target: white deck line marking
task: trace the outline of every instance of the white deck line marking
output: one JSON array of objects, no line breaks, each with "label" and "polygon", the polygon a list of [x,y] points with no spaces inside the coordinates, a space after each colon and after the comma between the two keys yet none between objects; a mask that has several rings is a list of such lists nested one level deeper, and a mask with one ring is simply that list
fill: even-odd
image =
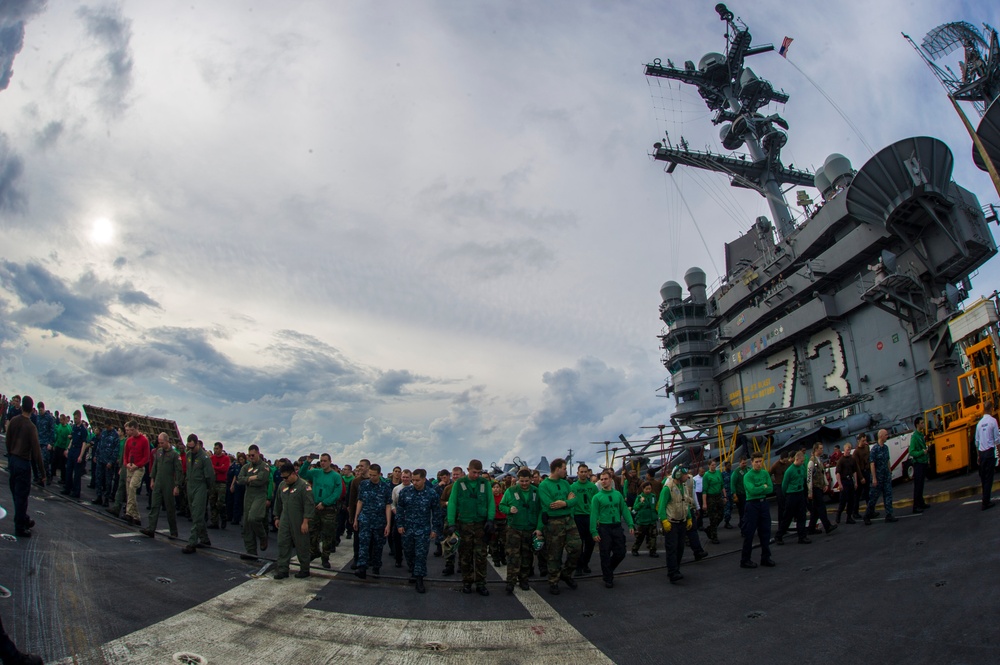
[{"label": "white deck line marking", "polygon": [[[428,658],[447,663],[482,663],[485,656],[502,654],[514,644],[525,663],[545,661],[548,665],[613,662],[578,632],[535,592],[517,590],[515,595],[531,615],[530,619],[499,621],[446,621],[365,617],[311,609],[304,607],[329,581],[324,578],[276,581],[268,577],[249,581],[184,612],[77,656],[76,663],[102,663],[169,662],[172,654],[183,651],[200,654],[211,663],[282,663],[287,662],[332,663],[355,657],[365,662],[396,663],[419,663]],[[348,562],[353,554],[348,540],[330,558],[335,570]],[[446,646],[446,650],[432,653],[425,645],[436,641]],[[345,581],[344,593],[364,593],[363,589],[348,587]],[[413,593],[412,587],[399,587],[401,593]]]},{"label": "white deck line marking", "polygon": [[124,533],[109,534],[110,537],[115,538],[122,538],[135,537],[140,535],[134,532],[122,532]]}]

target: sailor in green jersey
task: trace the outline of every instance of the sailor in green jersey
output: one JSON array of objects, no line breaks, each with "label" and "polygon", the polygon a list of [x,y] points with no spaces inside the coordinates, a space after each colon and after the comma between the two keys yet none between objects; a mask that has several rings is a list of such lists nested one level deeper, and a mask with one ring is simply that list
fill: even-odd
[{"label": "sailor in green jersey", "polygon": [[641,492],[637,497],[632,507],[632,512],[635,518],[635,539],[632,549],[633,556],[639,556],[639,550],[644,541],[648,543],[649,556],[654,558],[659,556],[656,551],[657,547],[657,531],[659,520],[657,510],[657,498],[653,491],[653,487],[651,481],[642,481]]},{"label": "sailor in green jersey", "polygon": [[756,450],[752,455],[752,469],[743,476],[743,483],[746,493],[746,508],[741,528],[744,539],[740,564],[742,568],[754,568],[758,566],[750,559],[755,534],[759,537],[761,549],[761,565],[772,568],[775,564],[772,559],[769,545],[771,530],[771,520],[767,495],[773,491],[773,484],[768,470],[763,468],[763,454]]},{"label": "sailor in green jersey", "polygon": [[321,557],[322,567],[330,569],[329,555],[336,550],[337,508],[343,489],[343,482],[340,474],[333,470],[331,456],[327,453],[322,453],[319,468],[310,468],[311,459],[304,460],[298,475],[311,485],[316,504],[314,517],[310,523],[311,559]]},{"label": "sailor in green jersey", "polygon": [[[540,515],[538,529],[543,530],[548,551],[548,577],[551,594],[559,594],[559,580],[563,581],[573,590],[578,586],[573,577],[581,552],[581,541],[572,512],[581,500],[570,489],[570,485],[566,479],[567,472],[565,459],[557,458],[550,463],[550,475],[539,483]],[[562,556],[564,548],[566,552],[565,563]]]},{"label": "sailor in green jersey", "polygon": [[537,529],[539,510],[538,490],[531,483],[531,470],[522,467],[517,473],[517,484],[506,490],[499,504],[499,510],[508,516],[506,534],[507,573],[506,594],[513,594],[515,582],[525,591],[530,589],[528,580],[532,564],[532,536],[541,536],[542,532]]},{"label": "sailor in green jersey", "polygon": [[343,483],[341,499],[338,505],[338,524],[336,545],[339,546],[342,538],[351,539],[353,532],[351,521],[348,517],[348,512],[347,508],[351,485],[354,480],[354,476],[353,467],[349,464],[345,464],[340,471]]},{"label": "sailor in green jersey", "polygon": [[604,470],[600,476],[600,490],[591,500],[591,512],[589,520],[590,533],[600,547],[602,575],[606,588],[613,588],[614,570],[624,560],[626,549],[625,538],[621,523],[623,519],[627,522],[630,534],[634,534],[635,530],[631,513],[626,504],[623,495],[614,488],[614,476],[610,470]]},{"label": "sailor in green jersey", "polygon": [[51,456],[52,460],[52,474],[54,478],[56,470],[60,471],[61,482],[65,482],[66,464],[66,452],[69,447],[72,428],[67,414],[60,414],[59,421],[54,428],[54,449]]},{"label": "sailor in green jersey", "polygon": [[783,545],[783,537],[787,532],[792,520],[796,520],[796,527],[799,543],[808,544],[812,541],[807,537],[805,524],[807,495],[806,487],[807,471],[804,461],[804,455],[803,451],[798,451],[793,458],[793,462],[785,471],[782,481],[782,487],[785,497],[785,509],[774,542],[779,545]]},{"label": "sailor in green jersey", "polygon": [[298,476],[293,465],[285,462],[278,471],[282,480],[275,494],[275,525],[278,530],[278,556],[276,562],[274,579],[288,578],[289,566],[293,549],[297,555],[300,570],[295,575],[296,579],[310,577],[310,540],[309,535],[311,519],[314,517],[316,500],[308,483]]},{"label": "sailor in green jersey", "polygon": [[914,430],[910,438],[908,453],[912,464],[913,478],[913,513],[921,513],[929,506],[924,499],[923,493],[928,460],[927,447],[922,430],[924,421],[922,417],[917,417],[914,421]]},{"label": "sailor in green jersey", "polygon": [[166,433],[161,431],[157,439],[158,448],[153,454],[150,489],[152,493],[151,499],[152,503],[149,515],[148,528],[139,530],[145,535],[151,538],[155,537],[155,533],[161,508],[166,508],[170,537],[178,537],[178,532],[176,518],[175,497],[178,496],[182,472],[180,456],[173,448]]},{"label": "sailor in green jersey", "polygon": [[707,534],[711,543],[718,544],[718,526],[722,522],[725,502],[722,474],[718,469],[716,460],[711,460],[709,466],[709,471],[704,474],[703,478],[702,507],[709,519]]},{"label": "sailor in green jersey", "polygon": [[205,451],[202,443],[195,434],[190,434],[187,439],[187,493],[191,511],[192,521],[191,533],[188,544],[182,551],[187,554],[194,553],[197,547],[211,546],[207,531],[205,514],[207,506],[209,488],[215,483],[215,475],[209,455]]},{"label": "sailor in green jersey", "polygon": [[459,535],[459,559],[463,580],[462,593],[470,593],[475,582],[477,593],[483,596],[490,595],[486,585],[487,553],[487,543],[494,530],[494,517],[496,506],[492,491],[492,484],[490,480],[482,476],[482,462],[473,458],[469,463],[466,477],[459,479],[452,487],[447,506],[447,532],[450,536],[457,528]]},{"label": "sailor in green jersey", "polygon": [[267,549],[269,526],[266,521],[267,517],[267,505],[270,495],[271,472],[270,467],[262,458],[258,446],[252,443],[248,448],[247,461],[241,468],[236,483],[245,487],[244,506],[241,527],[246,553],[240,557],[248,561],[256,559],[259,544],[262,551]]},{"label": "sailor in green jersey", "polygon": [[576,576],[592,573],[589,565],[595,546],[595,542],[591,534],[590,523],[590,501],[600,490],[591,477],[590,469],[584,464],[580,464],[578,468],[576,481],[570,485],[570,490],[578,497],[579,501],[573,512],[574,517],[582,543],[581,554],[575,573]]},{"label": "sailor in green jersey", "polygon": [[680,564],[683,557],[686,530],[692,521],[694,498],[686,485],[690,475],[685,467],[678,465],[674,469],[670,477],[664,485],[659,498],[658,513],[664,532],[664,543],[667,559],[668,577],[671,583],[676,583],[684,578],[680,571]]}]

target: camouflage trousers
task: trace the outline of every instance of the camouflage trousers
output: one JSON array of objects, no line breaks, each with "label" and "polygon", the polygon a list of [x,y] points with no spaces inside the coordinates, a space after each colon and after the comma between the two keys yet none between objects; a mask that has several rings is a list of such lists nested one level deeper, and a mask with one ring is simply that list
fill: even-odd
[{"label": "camouflage trousers", "polygon": [[209,491],[210,524],[215,527],[226,522],[226,508],[225,504],[226,488],[226,482],[216,480]]},{"label": "camouflage trousers", "polygon": [[449,565],[455,566],[456,546],[451,543],[451,539],[445,536],[442,542],[442,555],[446,566]]},{"label": "camouflage trousers", "polygon": [[368,521],[359,516],[359,529],[356,537],[358,542],[358,555],[357,564],[360,569],[371,567],[376,570],[381,568],[383,551],[386,542],[385,531],[386,523],[383,515],[381,521],[375,519]]},{"label": "camouflage trousers", "polygon": [[887,517],[893,517],[893,500],[891,478],[888,474],[882,475],[876,474],[875,481],[877,481],[877,486],[874,481],[869,491],[868,505],[864,517],[869,518],[875,513],[875,507],[880,497],[882,498]]},{"label": "camouflage trousers", "polygon": [[426,525],[414,526],[404,526],[404,532],[401,539],[403,553],[408,566],[414,577],[425,577],[427,573],[427,567],[426,563],[429,545],[430,527]]},{"label": "camouflage trousers", "polygon": [[715,540],[718,536],[718,525],[723,521],[724,515],[724,506],[725,502],[721,494],[710,494],[706,496],[707,509],[709,521],[709,525],[707,531],[709,538]]},{"label": "camouflage trousers", "polygon": [[647,542],[650,554],[655,554],[657,550],[657,535],[658,533],[656,524],[650,524],[646,525],[635,525],[635,540],[632,549],[633,554],[637,555],[644,541]]},{"label": "camouflage trousers", "polygon": [[[336,550],[335,546],[337,523],[337,507],[329,507],[322,509],[317,509],[314,516],[310,521],[309,527],[310,533],[310,554],[311,560],[320,557],[324,561],[328,561],[330,554]],[[322,543],[322,551],[320,546]]]},{"label": "camouflage trousers", "polygon": [[458,523],[459,543],[459,549],[458,556],[464,584],[470,584],[474,582],[478,585],[485,584],[487,564],[487,544],[484,540],[484,522]]},{"label": "camouflage trousers", "polygon": [[507,527],[506,520],[495,520],[495,532],[491,540],[489,547],[489,553],[492,558],[495,565],[503,565],[507,559],[505,546]]},{"label": "camouflage trousers", "polygon": [[506,579],[508,583],[524,582],[528,580],[532,566],[532,551],[533,533],[532,529],[522,530],[507,528],[505,538],[507,562],[507,570]]},{"label": "camouflage trousers", "polygon": [[[571,515],[564,517],[549,517],[545,529],[545,539],[548,552],[548,579],[550,584],[557,584],[560,577],[571,577],[575,572],[582,550],[582,543],[575,520]],[[564,562],[562,557],[563,549],[567,554]]]}]

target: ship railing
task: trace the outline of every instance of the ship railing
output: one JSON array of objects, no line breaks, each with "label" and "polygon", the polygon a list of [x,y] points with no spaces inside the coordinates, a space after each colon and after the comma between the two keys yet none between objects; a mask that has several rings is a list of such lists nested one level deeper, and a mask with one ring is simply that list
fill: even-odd
[{"label": "ship railing", "polygon": [[933,407],[924,411],[924,421],[927,433],[932,434],[943,432],[959,417],[958,406],[958,402],[954,402]]}]

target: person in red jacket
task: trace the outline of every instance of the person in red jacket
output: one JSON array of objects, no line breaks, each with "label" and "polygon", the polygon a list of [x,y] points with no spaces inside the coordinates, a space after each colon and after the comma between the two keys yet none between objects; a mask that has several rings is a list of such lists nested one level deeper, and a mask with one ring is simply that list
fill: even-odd
[{"label": "person in red jacket", "polygon": [[126,520],[129,524],[142,525],[136,499],[137,491],[141,483],[147,467],[151,460],[151,449],[147,437],[139,432],[136,421],[128,421],[125,425],[125,432],[128,438],[125,445],[123,461],[126,478],[127,501],[126,506]]},{"label": "person in red jacket", "polygon": [[211,512],[211,518],[207,528],[218,529],[221,522],[221,528],[225,529],[227,524],[225,503],[227,475],[231,462],[229,455],[224,450],[222,442],[215,442],[211,459],[215,475],[215,482],[209,494],[209,504]]}]

